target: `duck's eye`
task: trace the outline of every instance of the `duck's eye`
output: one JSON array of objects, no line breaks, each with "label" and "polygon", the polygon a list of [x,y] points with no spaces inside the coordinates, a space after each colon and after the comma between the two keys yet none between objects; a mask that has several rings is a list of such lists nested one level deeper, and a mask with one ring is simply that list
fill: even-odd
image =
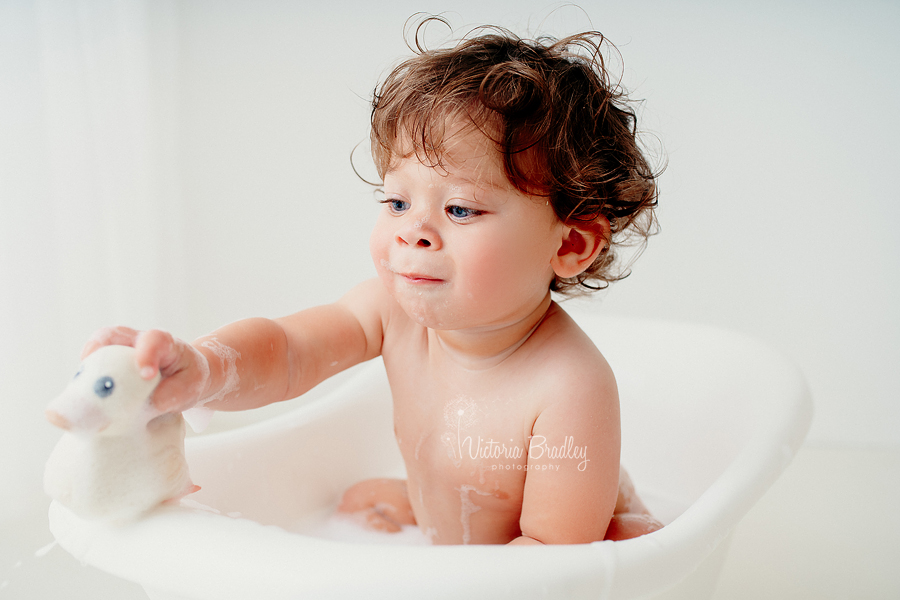
[{"label": "duck's eye", "polygon": [[80,366],[76,373],[74,374],[73,379],[77,378],[84,370],[84,365]]},{"label": "duck's eye", "polygon": [[95,394],[100,397],[104,398],[112,394],[115,384],[113,379],[109,377],[102,377],[95,382],[94,388]]}]

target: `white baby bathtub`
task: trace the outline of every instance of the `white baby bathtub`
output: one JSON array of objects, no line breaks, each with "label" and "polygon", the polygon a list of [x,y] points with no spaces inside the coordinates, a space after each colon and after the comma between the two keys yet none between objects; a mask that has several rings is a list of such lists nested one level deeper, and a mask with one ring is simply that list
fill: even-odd
[{"label": "white baby bathtub", "polygon": [[540,547],[376,545],[328,540],[296,533],[299,524],[332,509],[344,489],[361,478],[403,475],[404,469],[392,435],[390,394],[381,363],[374,360],[336,392],[274,419],[228,432],[188,439],[187,454],[194,481],[204,489],[190,498],[219,512],[187,506],[161,508],[127,527],[85,522],[54,502],[49,513],[52,532],[63,547],[85,563],[141,584],[153,599],[171,599],[486,598],[702,599],[712,594],[731,530],[785,468],[806,434],[811,418],[811,403],[802,375],[784,358],[752,339],[710,327],[641,320],[575,315],[614,367],[620,387],[623,434],[622,459],[639,491],[668,525],[655,533],[628,541]]}]

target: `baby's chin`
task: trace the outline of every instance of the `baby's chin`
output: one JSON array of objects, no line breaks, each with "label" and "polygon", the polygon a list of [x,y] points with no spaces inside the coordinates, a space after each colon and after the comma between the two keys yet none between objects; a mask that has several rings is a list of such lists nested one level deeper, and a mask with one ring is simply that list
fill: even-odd
[{"label": "baby's chin", "polygon": [[456,301],[448,294],[443,294],[436,290],[428,290],[406,289],[401,284],[400,289],[391,290],[391,294],[411,321],[430,329],[442,330],[461,329],[471,326],[472,307]]},{"label": "baby's chin", "polygon": [[461,323],[456,311],[450,306],[445,305],[441,306],[430,306],[428,302],[421,299],[406,299],[402,297],[398,298],[395,296],[402,309],[411,320],[424,327],[439,330],[458,329],[464,327]]}]

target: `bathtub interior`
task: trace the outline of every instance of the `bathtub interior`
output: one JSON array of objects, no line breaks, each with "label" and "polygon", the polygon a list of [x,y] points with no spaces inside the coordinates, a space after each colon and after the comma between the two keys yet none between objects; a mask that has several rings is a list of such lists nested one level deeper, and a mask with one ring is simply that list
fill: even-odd
[{"label": "bathtub interior", "polygon": [[[374,360],[337,391],[277,418],[233,431],[188,439],[187,454],[194,481],[204,488],[179,507],[160,510],[131,527],[114,527],[80,521],[57,505],[51,509],[51,524],[60,544],[85,562],[138,582],[157,598],[220,597],[248,592],[246,579],[259,575],[258,597],[353,597],[375,586],[389,596],[475,597],[475,589],[502,597],[647,597],[703,597],[712,591],[728,533],[788,463],[809,427],[811,406],[802,377],[787,361],[758,342],[737,334],[703,326],[575,314],[578,320],[608,359],[617,376],[621,398],[623,438],[622,460],[646,502],[668,526],[652,535],[624,542],[540,549],[523,560],[510,562],[511,550],[496,547],[440,548],[370,546],[371,541],[335,542],[302,534],[317,531],[344,489],[361,478],[404,475],[404,466],[393,439],[389,388],[380,362]],[[194,583],[175,585],[178,569]],[[482,562],[492,568],[481,575],[473,564]],[[272,568],[293,556],[281,571]],[[127,556],[143,557],[138,567]]]}]

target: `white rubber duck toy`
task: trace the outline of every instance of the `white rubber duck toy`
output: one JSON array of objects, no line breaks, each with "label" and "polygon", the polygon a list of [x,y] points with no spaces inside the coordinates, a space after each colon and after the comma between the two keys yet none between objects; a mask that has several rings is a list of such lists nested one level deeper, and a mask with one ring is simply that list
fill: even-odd
[{"label": "white rubber duck toy", "polygon": [[44,478],[45,492],[82,518],[116,521],[131,520],[163,502],[174,502],[200,488],[192,484],[184,454],[185,421],[180,414],[161,414],[149,403],[151,394],[160,380],[159,374],[149,381],[141,378],[136,362],[134,348],[123,346],[104,346],[88,356],[64,392],[50,403],[45,415],[51,423],[66,430],[46,463]]}]

